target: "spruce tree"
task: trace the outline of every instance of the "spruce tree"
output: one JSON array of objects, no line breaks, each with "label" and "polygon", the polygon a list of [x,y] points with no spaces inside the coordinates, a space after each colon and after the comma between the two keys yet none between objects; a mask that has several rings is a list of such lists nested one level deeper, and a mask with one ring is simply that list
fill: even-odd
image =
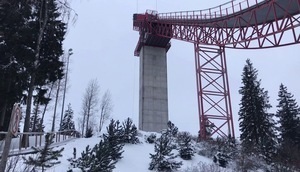
[{"label": "spruce tree", "polygon": [[117,161],[113,160],[111,155],[112,155],[111,149],[109,149],[109,145],[108,142],[102,141],[102,139],[98,145],[97,143],[93,149],[94,154],[92,156],[93,161],[91,162],[90,167],[90,171],[93,172],[112,172],[112,171],[115,167],[115,165]]},{"label": "spruce tree", "polygon": [[194,151],[191,141],[192,141],[191,139],[191,135],[187,132],[180,132],[178,135],[178,139],[177,139],[179,147],[179,154],[181,158],[185,160],[189,160],[193,158],[191,157],[194,156]]},{"label": "spruce tree", "polygon": [[249,153],[253,152],[263,156],[266,161],[270,161],[271,156],[274,151],[274,147],[276,142],[274,130],[275,124],[274,120],[272,119],[273,115],[267,112],[267,111],[271,106],[268,101],[267,92],[260,88],[260,81],[257,80],[257,70],[253,66],[253,65],[248,58],[243,69],[242,80],[242,86],[239,92],[242,96],[240,105],[239,116],[241,136],[240,137],[244,150]]},{"label": "spruce tree", "polygon": [[279,131],[279,146],[277,160],[281,163],[292,165],[296,167],[300,168],[299,162],[300,162],[300,120],[299,118],[300,110],[298,105],[292,94],[288,92],[287,87],[281,84],[279,89],[278,98],[278,102],[276,116],[280,120],[278,121],[279,125],[278,129]]},{"label": "spruce tree", "polygon": [[300,110],[295,99],[294,99],[292,94],[288,92],[287,87],[282,84],[281,84],[279,89],[278,98],[278,102],[276,115],[279,119],[278,123],[280,124],[279,128],[280,134],[280,142],[282,145],[287,144],[296,146],[300,148],[300,139],[299,141],[300,136],[300,132],[299,128],[300,124],[299,116],[300,114]]},{"label": "spruce tree", "polygon": [[172,152],[173,148],[170,141],[168,136],[166,134],[162,134],[160,138],[156,140],[154,149],[155,153],[156,154],[150,154],[150,157],[151,161],[149,165],[149,170],[163,171],[168,172],[174,171],[181,167],[182,163],[183,162],[178,162],[175,160],[176,156]]},{"label": "spruce tree", "polygon": [[106,142],[108,145],[109,152],[111,152],[111,158],[115,161],[117,161],[122,158],[122,154],[124,151],[122,150],[124,145],[122,142],[122,137],[123,133],[122,128],[119,121],[114,121],[113,118],[110,122],[109,126],[107,128],[107,133],[105,134],[103,134],[104,142]]},{"label": "spruce tree", "polygon": [[24,23],[29,20],[30,16],[30,6],[25,1],[15,0],[11,0],[6,2],[2,2],[1,6],[0,15],[0,34],[1,32],[0,41],[0,82],[0,110],[0,129],[3,131],[7,131],[11,113],[13,106],[15,102],[19,102],[23,99],[26,99],[23,94],[26,89],[27,85],[27,71],[24,67],[23,59],[28,58],[30,54],[30,50],[26,47],[27,42],[26,37],[27,31],[27,27]]},{"label": "spruce tree", "polygon": [[65,131],[64,134],[72,135],[70,134],[74,133],[75,127],[74,120],[73,122],[73,117],[74,113],[72,109],[71,104],[69,104],[67,110],[66,108],[64,116],[61,126],[60,131]]},{"label": "spruce tree", "polygon": [[82,171],[95,172],[112,172],[112,171],[115,167],[116,161],[112,160],[111,155],[111,154],[108,143],[105,141],[101,140],[98,145],[97,143],[91,150],[88,145],[85,151],[83,151],[80,158],[71,163],[82,170]]},{"label": "spruce tree", "polygon": [[137,127],[135,126],[130,118],[127,118],[122,124],[123,128],[123,132],[122,141],[124,143],[128,143],[135,144],[139,143],[138,136],[137,138],[138,134]]},{"label": "spruce tree", "polygon": [[167,129],[162,131],[162,134],[165,134],[168,138],[170,141],[172,148],[176,149],[177,147],[176,141],[178,132],[178,127],[174,126],[176,125],[170,121],[168,121],[167,125]]},{"label": "spruce tree", "polygon": [[169,135],[171,137],[176,137],[178,132],[178,127],[174,126],[176,125],[170,121],[168,121],[167,126],[167,132],[166,130],[168,136]]},{"label": "spruce tree", "polygon": [[91,156],[93,154],[92,150],[89,145],[87,146],[86,146],[85,150],[81,153],[81,157],[77,158],[79,159],[73,160],[71,162],[72,167],[77,167],[81,169],[82,171],[86,171],[89,170],[90,166],[90,165],[93,160]]},{"label": "spruce tree", "polygon": [[24,161],[24,163],[30,165],[34,166],[34,168],[32,169],[36,170],[36,168],[41,168],[42,172],[43,172],[48,168],[50,168],[55,165],[60,163],[60,161],[58,161],[58,157],[59,157],[63,156],[61,154],[64,149],[64,148],[59,149],[61,150],[54,150],[54,148],[50,146],[53,142],[54,135],[49,133],[47,133],[45,137],[45,146],[42,148],[31,147],[36,151],[37,151],[37,157],[35,158],[31,157],[31,156],[27,159],[23,157]]}]

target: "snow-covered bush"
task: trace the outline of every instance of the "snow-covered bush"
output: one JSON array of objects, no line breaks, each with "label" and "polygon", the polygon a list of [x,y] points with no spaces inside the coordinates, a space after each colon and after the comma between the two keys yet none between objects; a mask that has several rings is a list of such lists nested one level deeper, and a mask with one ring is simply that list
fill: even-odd
[{"label": "snow-covered bush", "polygon": [[198,164],[194,166],[188,167],[185,169],[180,171],[183,172],[227,172],[227,170],[222,168],[217,165],[213,164],[208,164],[201,162],[198,163]]},{"label": "snow-covered bush", "polygon": [[89,138],[93,136],[93,131],[92,127],[89,127],[87,131],[86,130],[85,138]]},{"label": "snow-covered bush", "polygon": [[194,156],[194,149],[192,144],[191,135],[187,132],[179,132],[177,138],[177,140],[179,148],[179,154],[181,158],[185,160],[189,160],[193,158],[191,157]]},{"label": "snow-covered bush", "polygon": [[123,129],[122,136],[123,134],[122,138],[122,142],[125,143],[136,144],[140,142],[138,138],[138,132],[137,128],[130,118],[127,118],[122,124],[122,131]]},{"label": "snow-covered bush", "polygon": [[162,134],[162,136],[158,139],[156,140],[154,149],[155,153],[154,154],[150,154],[150,157],[151,161],[149,165],[149,170],[165,171],[169,172],[174,171],[181,167],[182,163],[183,162],[177,162],[175,159],[176,157],[172,151],[173,149],[171,145],[171,142],[166,134]]},{"label": "snow-covered bush", "polygon": [[154,143],[155,143],[156,139],[156,134],[152,133],[148,136],[147,135],[145,139],[146,141],[146,142],[151,144]]},{"label": "snow-covered bush", "polygon": [[30,166],[33,166],[33,171],[40,170],[43,172],[48,168],[50,168],[60,163],[58,160],[59,157],[62,157],[62,153],[64,149],[64,148],[58,149],[60,150],[55,150],[53,146],[52,148],[51,145],[55,142],[53,141],[54,137],[54,134],[50,133],[47,133],[45,136],[45,145],[42,147],[32,147],[33,150],[37,152],[37,155],[35,156],[29,156],[28,158],[24,157],[23,156],[24,163]]},{"label": "snow-covered bush", "polygon": [[254,153],[250,155],[245,153],[241,151],[239,151],[239,152],[234,158],[233,156],[233,161],[231,164],[231,168],[235,171],[258,171],[264,169],[263,171],[267,171],[268,167],[268,166],[262,157],[259,156],[255,154]]},{"label": "snow-covered bush", "polygon": [[217,152],[216,156],[215,154],[212,161],[220,166],[225,168],[227,165],[229,161],[230,157],[224,153],[220,152]]}]

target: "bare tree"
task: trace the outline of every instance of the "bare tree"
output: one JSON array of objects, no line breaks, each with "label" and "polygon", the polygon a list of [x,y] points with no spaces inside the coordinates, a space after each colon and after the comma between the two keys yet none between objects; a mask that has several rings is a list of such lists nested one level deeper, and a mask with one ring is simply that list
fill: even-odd
[{"label": "bare tree", "polygon": [[100,116],[99,127],[99,131],[100,133],[102,129],[105,122],[110,118],[112,110],[113,110],[113,106],[110,92],[108,89],[102,97],[100,105]]},{"label": "bare tree", "polygon": [[51,131],[54,132],[55,130],[56,115],[56,111],[59,98],[59,94],[61,86],[61,80],[58,80],[57,88],[56,93],[55,101],[54,112],[53,116],[52,125]]},{"label": "bare tree", "polygon": [[98,83],[97,79],[94,79],[90,81],[87,88],[86,87],[85,93],[83,97],[82,104],[82,113],[83,117],[82,124],[82,135],[84,135],[84,129],[86,129],[86,132],[89,127],[89,121],[91,116],[95,114],[98,110],[99,101],[99,97],[100,87]]}]

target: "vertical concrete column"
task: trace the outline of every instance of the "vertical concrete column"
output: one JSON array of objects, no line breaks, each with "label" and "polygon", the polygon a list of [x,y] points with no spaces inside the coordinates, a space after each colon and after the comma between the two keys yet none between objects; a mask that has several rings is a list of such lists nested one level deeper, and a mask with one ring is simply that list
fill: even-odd
[{"label": "vertical concrete column", "polygon": [[147,46],[142,46],[140,53],[140,82],[139,105],[139,129],[145,131],[159,132],[162,130],[167,128],[168,116],[168,104],[167,81],[167,68],[166,49],[157,47]]}]

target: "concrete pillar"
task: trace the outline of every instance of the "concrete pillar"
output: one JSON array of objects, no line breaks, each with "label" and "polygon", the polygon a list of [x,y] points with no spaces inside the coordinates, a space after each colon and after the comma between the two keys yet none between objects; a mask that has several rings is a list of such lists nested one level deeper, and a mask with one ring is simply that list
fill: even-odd
[{"label": "concrete pillar", "polygon": [[167,128],[168,116],[168,104],[167,81],[167,68],[166,49],[157,47],[147,46],[142,46],[140,53],[140,85],[139,108],[139,129],[144,131],[159,132],[162,130]]}]

